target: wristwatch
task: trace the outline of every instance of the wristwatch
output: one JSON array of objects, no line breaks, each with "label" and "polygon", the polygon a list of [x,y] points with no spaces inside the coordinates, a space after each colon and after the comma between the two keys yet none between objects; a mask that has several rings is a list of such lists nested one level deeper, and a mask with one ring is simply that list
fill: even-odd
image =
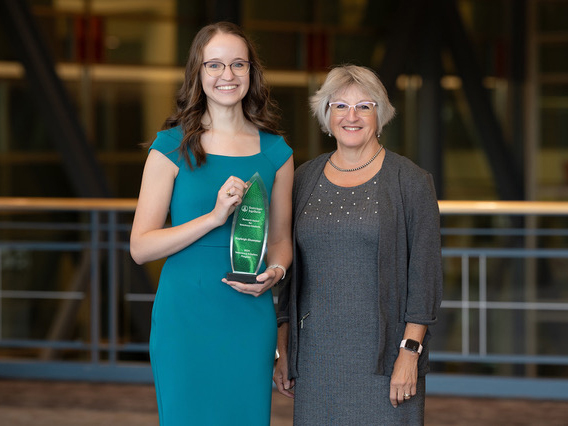
[{"label": "wristwatch", "polygon": [[418,341],[410,339],[405,339],[401,341],[400,348],[403,348],[412,352],[418,353],[420,355],[423,349],[423,347]]}]

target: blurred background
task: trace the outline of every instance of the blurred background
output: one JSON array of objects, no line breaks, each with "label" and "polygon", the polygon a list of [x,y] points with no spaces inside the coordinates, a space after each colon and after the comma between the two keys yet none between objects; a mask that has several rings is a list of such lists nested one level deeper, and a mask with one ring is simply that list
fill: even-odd
[{"label": "blurred background", "polygon": [[[556,202],[560,209],[527,215],[528,211],[485,213],[448,213],[443,210],[445,286],[443,310],[434,334],[432,391],[485,395],[496,392],[533,397],[568,397],[568,231],[568,141],[568,0],[209,0],[0,0],[0,200],[0,266],[0,377],[23,377],[151,382],[147,351],[151,306],[162,262],[137,267],[128,255],[128,233],[146,155],[140,144],[152,140],[173,108],[192,37],[203,25],[223,19],[239,23],[257,45],[273,95],[281,110],[283,128],[298,164],[334,148],[335,141],[322,133],[309,112],[308,101],[334,64],[353,63],[377,70],[398,113],[380,137],[386,147],[410,158],[434,175],[439,200],[501,201],[512,200]],[[17,201],[37,199],[117,199],[117,203],[41,203],[27,207]],[[463,386],[464,380],[482,377],[488,381]]]}]

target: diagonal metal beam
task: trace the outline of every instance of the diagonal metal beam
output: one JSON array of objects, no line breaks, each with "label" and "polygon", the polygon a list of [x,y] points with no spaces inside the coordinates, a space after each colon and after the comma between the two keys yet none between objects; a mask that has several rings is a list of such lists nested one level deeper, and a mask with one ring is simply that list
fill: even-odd
[{"label": "diagonal metal beam", "polygon": [[[7,37],[11,41],[14,52],[18,55],[25,68],[27,77],[32,91],[38,100],[38,105],[45,119],[52,139],[62,156],[66,174],[74,189],[76,196],[86,198],[109,198],[111,194],[105,175],[97,162],[94,150],[88,141],[86,135],[64,86],[55,71],[54,64],[43,41],[25,0],[0,0],[0,21]],[[133,288],[141,292],[153,292],[154,288],[145,268],[127,264],[122,268],[132,268]],[[133,307],[132,312],[136,327],[140,334],[147,335],[149,324],[146,310]]]},{"label": "diagonal metal beam", "polygon": [[19,57],[24,66],[31,89],[38,101],[38,106],[46,120],[47,126],[52,139],[62,156],[67,176],[77,196],[84,197],[107,197],[111,195],[105,176],[96,160],[94,149],[88,142],[84,131],[62,82],[56,74],[54,64],[48,53],[26,1],[22,0],[0,0],[0,21],[7,37],[11,42],[14,51]]},{"label": "diagonal metal beam", "polygon": [[482,83],[482,74],[475,59],[475,55],[472,44],[467,35],[460,15],[457,9],[455,0],[445,0],[445,24],[444,28],[447,32],[446,39],[459,74],[461,76],[463,88],[470,107],[474,121],[479,132],[481,143],[485,151],[496,182],[497,190],[501,199],[508,200],[524,200],[524,187],[521,170],[514,158],[512,151],[506,144],[502,129],[497,119],[487,91]]}]

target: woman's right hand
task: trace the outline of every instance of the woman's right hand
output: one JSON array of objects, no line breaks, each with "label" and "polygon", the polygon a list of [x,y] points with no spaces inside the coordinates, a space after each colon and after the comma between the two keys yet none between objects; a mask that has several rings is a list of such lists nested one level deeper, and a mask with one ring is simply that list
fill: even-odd
[{"label": "woman's right hand", "polygon": [[215,228],[223,225],[230,214],[234,212],[236,206],[241,203],[247,185],[240,178],[230,177],[221,187],[218,192],[216,204],[213,210],[188,222],[170,227],[164,227],[169,211],[175,180],[180,169],[163,154],[152,148],[148,156],[144,169],[140,193],[131,232],[130,247],[131,254],[136,263],[141,264],[169,256],[189,246]]},{"label": "woman's right hand", "polygon": [[294,386],[294,379],[288,379],[288,366],[287,353],[280,352],[274,370],[273,380],[275,383],[279,392],[285,396],[289,398],[294,398],[294,394],[292,390]]},{"label": "woman's right hand", "polygon": [[218,226],[222,226],[226,221],[230,215],[234,212],[236,207],[242,202],[242,199],[247,188],[247,184],[239,178],[231,175],[221,187],[218,192],[216,203],[215,207],[211,213],[215,220]]},{"label": "woman's right hand", "polygon": [[273,379],[280,393],[289,398],[293,398],[294,394],[292,390],[295,384],[294,379],[289,379],[288,352],[289,323],[285,322],[278,327],[277,344],[279,354],[274,371]]}]

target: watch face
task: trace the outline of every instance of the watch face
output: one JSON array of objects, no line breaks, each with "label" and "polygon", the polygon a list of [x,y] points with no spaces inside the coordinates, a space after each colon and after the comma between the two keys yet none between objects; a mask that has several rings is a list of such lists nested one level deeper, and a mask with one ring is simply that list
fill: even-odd
[{"label": "watch face", "polygon": [[405,346],[406,348],[415,352],[417,352],[419,348],[420,344],[416,341],[411,339],[407,339]]}]

